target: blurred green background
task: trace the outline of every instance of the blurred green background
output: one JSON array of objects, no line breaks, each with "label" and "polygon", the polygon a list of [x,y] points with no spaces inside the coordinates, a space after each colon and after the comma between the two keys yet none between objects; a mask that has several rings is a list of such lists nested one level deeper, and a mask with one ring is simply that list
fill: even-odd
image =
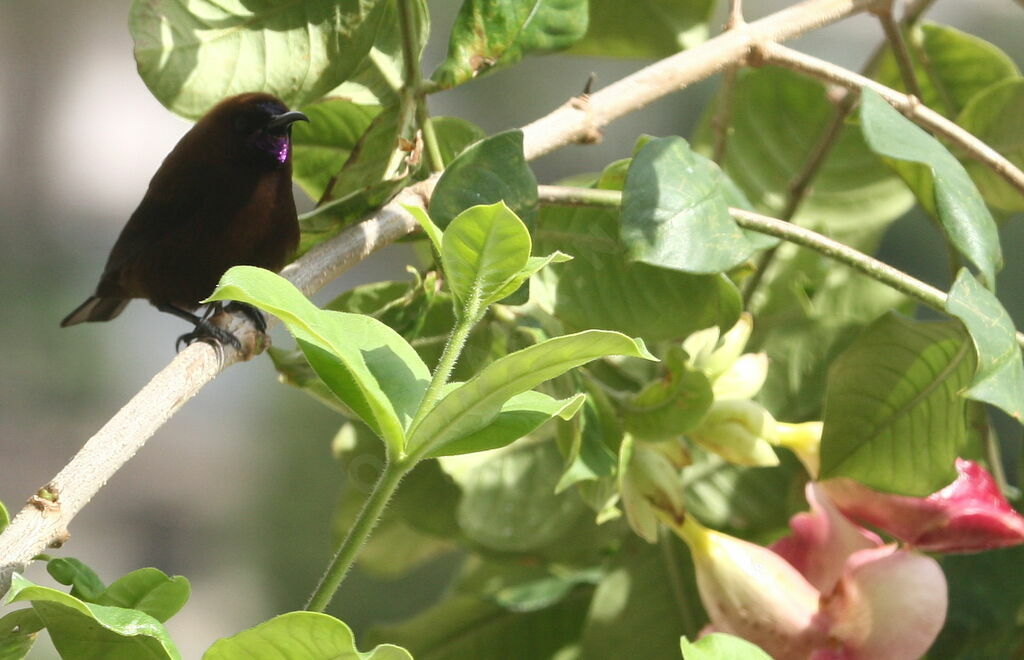
[{"label": "blurred green background", "polygon": [[[137,76],[127,27],[128,1],[107,0],[79,3],[54,0],[6,0],[0,6],[0,298],[0,498],[13,511],[63,466],[81,444],[173,356],[174,339],[186,329],[181,322],[136,301],[115,322],[59,329],[59,320],[93,291],[109,249],[160,162],[189,125],[159,106]],[[228,370],[169,422],[74,521],[64,554],[81,558],[108,580],[145,565],[192,580],[193,599],[167,626],[185,657],[197,657],[213,640],[302,605],[329,556],[329,522],[344,475],[331,458],[330,442],[341,420],[301,392],[279,384],[267,357]],[[434,114],[464,116],[491,132],[527,124],[580,92],[592,71],[598,88],[641,67],[644,62],[553,56],[538,58],[431,99]],[[718,82],[712,78],[609,126],[601,145],[568,147],[533,164],[539,180],[546,184],[573,173],[595,170],[628,154],[638,133],[688,135]],[[398,583],[382,583],[356,571],[342,589],[332,611],[361,632],[371,623],[401,619],[436,597],[457,559],[433,563]],[[981,36],[1024,63],[1024,11],[1013,0],[939,1],[929,17]],[[936,234],[922,218],[913,214],[895,224],[882,247],[882,257],[940,287],[948,284],[945,253]],[[857,68],[882,34],[874,20],[859,16],[790,44],[841,65]],[[1021,218],[1013,217],[1002,228],[1007,265],[1001,277],[1000,296],[1019,326],[1024,325],[1024,269],[1017,246],[1024,242]],[[405,277],[404,266],[415,259],[407,246],[396,246],[371,257],[320,294],[318,301],[363,282]],[[426,54],[428,72],[441,60],[457,0],[430,0],[435,30]],[[747,0],[749,21],[791,3],[779,0]],[[1001,433],[1020,434],[1019,427],[1002,420]],[[28,577],[48,583],[37,565]],[[280,346],[290,341],[279,329],[273,336]],[[724,7],[720,7],[711,32],[723,23]]]}]

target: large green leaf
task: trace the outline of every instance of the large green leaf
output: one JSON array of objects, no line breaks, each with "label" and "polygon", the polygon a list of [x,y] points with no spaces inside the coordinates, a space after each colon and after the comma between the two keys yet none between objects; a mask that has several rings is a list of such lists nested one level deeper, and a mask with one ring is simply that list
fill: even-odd
[{"label": "large green leaf", "polygon": [[101,604],[139,610],[162,622],[167,621],[185,605],[191,593],[190,582],[183,576],[169,576],[155,568],[149,567],[133,571],[121,577],[108,586],[97,602]]},{"label": "large green leaf", "polygon": [[749,258],[755,249],[729,213],[727,196],[720,184],[721,174],[717,165],[692,151],[686,141],[677,136],[648,141],[633,158],[628,171],[622,197],[621,238],[632,260],[691,273],[715,273],[727,271]]},{"label": "large green leaf", "polygon": [[399,189],[409,174],[409,167],[406,161],[408,154],[402,150],[402,142],[412,137],[411,115],[408,110],[399,106],[393,106],[386,109],[374,118],[354,146],[340,170],[332,173],[332,178],[326,185],[321,203],[336,200],[348,200],[358,196],[365,197],[367,209],[374,208],[382,204],[392,191]]},{"label": "large green leaf", "polygon": [[[914,67],[915,76],[921,89],[921,101],[929,107],[951,118],[955,117],[976,94],[993,84],[1019,75],[1017,67],[1011,58],[994,45],[978,37],[947,26],[925,22],[914,27],[905,35]],[[908,92],[891,51],[887,50],[880,62],[876,78],[885,85]]]},{"label": "large green leaf", "polygon": [[[972,97],[957,119],[957,123],[1004,156],[1019,168],[1024,166],[1024,79],[1012,78],[993,85]],[[963,164],[988,203],[1004,211],[1024,211],[1024,196],[990,168],[972,159],[963,159]]]},{"label": "large green leaf", "polygon": [[103,604],[117,604],[115,603],[102,603],[99,599],[106,587],[94,570],[76,558],[70,557],[58,557],[47,561],[47,571],[58,583],[72,587],[71,595],[84,601]]},{"label": "large green leaf", "polygon": [[310,122],[298,122],[293,128],[293,177],[314,202],[322,197],[329,183],[347,161],[360,138],[380,111],[380,107],[358,105],[346,99],[331,98],[302,107]]},{"label": "large green leaf", "polygon": [[18,574],[14,574],[6,602],[30,602],[34,611],[45,625],[54,646],[64,658],[96,658],[97,649],[102,648],[102,658],[132,660],[139,658],[160,658],[177,659],[181,656],[160,622],[143,612],[88,603],[57,590],[35,585]]},{"label": "large green leaf", "polygon": [[428,369],[410,345],[391,328],[368,316],[318,309],[287,280],[266,270],[248,266],[237,266],[226,272],[209,300],[233,300],[251,304],[280,318],[295,337],[315,370],[328,387],[382,437],[393,452],[400,452],[404,446],[405,428],[414,415],[430,377]]},{"label": "large green leaf", "polygon": [[443,229],[458,215],[470,207],[482,204],[491,204],[502,201],[530,226],[537,207],[537,182],[523,155],[523,137],[521,131],[515,130],[502,133],[486,138],[466,148],[446,169],[438,181],[430,201],[430,217]]},{"label": "large green leaf", "polygon": [[1024,422],[1024,368],[1021,350],[1016,338],[1016,332],[1012,319],[997,298],[989,291],[980,285],[966,269],[961,269],[949,294],[946,304],[946,311],[962,320],[967,327],[978,353],[978,369],[970,388],[965,394],[970,398],[995,405],[1019,421]]},{"label": "large green leaf", "polygon": [[411,453],[426,447],[428,452],[437,451],[449,443],[476,431],[490,422],[509,399],[569,370],[598,358],[615,355],[654,359],[647,351],[642,341],[630,338],[617,332],[592,330],[554,338],[509,354],[491,363],[468,381],[450,390],[424,418],[418,427],[412,430],[408,446]]},{"label": "large green leaf", "polygon": [[372,45],[383,11],[373,11],[385,4],[377,0],[311,0],[307,2],[264,0],[134,0],[129,19],[139,73],[156,98],[175,113],[196,118],[225,96],[259,90],[275,94],[292,108],[318,100],[349,77],[364,58]]},{"label": "large green leaf", "polygon": [[[802,171],[836,112],[824,84],[792,71],[774,67],[741,70],[735,84],[727,149],[722,167],[760,212],[777,217],[786,209],[792,183]],[[794,221],[862,250],[873,251],[884,228],[913,205],[913,197],[899,178],[882,166],[880,159],[869,150],[858,130],[844,127],[828,156],[811,182],[808,192],[793,217]],[[693,142],[696,151],[710,156],[713,140],[712,119],[717,108],[708,106]]]},{"label": "large green leaf", "polygon": [[[539,278],[544,285],[543,295],[567,329],[604,328],[616,330],[651,341],[683,338],[694,331],[714,325],[727,328],[734,324],[740,313],[741,301],[736,287],[723,275],[696,275],[630,262],[619,237],[618,212],[613,208],[544,206],[534,236],[535,249],[542,252],[563,251],[575,259],[557,268],[541,271]],[[606,169],[597,187],[608,189],[621,189],[624,166],[616,164]]]},{"label": "large green leaf", "polygon": [[[925,208],[936,214],[948,238],[954,247],[978,267],[987,286],[994,287],[996,273],[1002,265],[1002,256],[995,222],[976,188],[962,165],[934,138],[900,114],[872,90],[865,88],[862,92],[860,117],[865,138],[870,147],[878,154],[925,167],[913,167],[910,172],[901,167],[897,169],[911,184]],[[926,178],[920,181],[922,173]]]},{"label": "large green leaf", "polygon": [[504,295],[494,295],[503,290],[505,284],[527,265],[532,247],[529,232],[520,219],[501,201],[491,205],[474,206],[455,217],[443,233],[441,252],[442,262],[450,289],[463,308],[471,301],[481,310]]},{"label": "large green leaf", "polygon": [[502,447],[533,432],[546,422],[554,418],[571,419],[583,404],[585,395],[581,394],[560,401],[540,392],[528,391],[517,395],[505,402],[498,414],[492,421],[482,428],[445,445],[430,455],[432,456],[451,455],[482,451]]},{"label": "large green leaf", "polygon": [[535,551],[563,537],[584,514],[585,509],[579,497],[573,492],[556,493],[555,488],[562,472],[562,460],[554,442],[533,439],[493,452],[446,457],[441,459],[442,467],[463,491],[457,512],[459,526],[465,536],[473,542],[494,551],[521,553]]},{"label": "large green leaf", "polygon": [[[398,104],[400,90],[405,81],[405,72],[400,19],[397,10],[397,0],[385,0],[379,27],[372,47],[345,82],[331,92],[330,96],[339,96],[364,105],[378,105],[389,106]],[[430,19],[426,0],[402,0],[410,9],[415,24],[413,52],[419,57],[430,33]]]},{"label": "large green leaf", "polygon": [[219,640],[212,645],[203,656],[204,660],[412,660],[412,656],[403,648],[390,644],[383,644],[366,653],[358,652],[351,629],[343,622],[326,614],[304,611],[283,614],[233,636]]},{"label": "large green leaf", "polygon": [[709,21],[717,3],[713,0],[633,0],[627,3],[620,0],[591,0],[589,25],[585,36],[570,49],[570,53],[604,57],[661,58],[694,46],[706,40],[709,32]]},{"label": "large green leaf", "polygon": [[652,380],[641,390],[622,402],[622,419],[626,430],[641,440],[655,441],[677,438],[696,426],[704,416],[714,400],[711,384],[703,372],[688,368],[685,353],[677,347],[666,355],[663,374]]},{"label": "large green leaf", "polygon": [[889,314],[872,324],[834,363],[829,375],[821,453],[821,479],[848,476],[879,490],[917,496],[931,494],[955,479],[954,460],[961,454],[967,440],[965,402],[961,392],[972,382],[976,365],[975,355],[958,322],[920,322]]},{"label": "large green leaf", "polygon": [[548,52],[566,48],[582,37],[587,30],[588,0],[464,0],[452,29],[447,57],[432,77],[442,88],[454,87],[478,76],[515,63],[527,54]]}]

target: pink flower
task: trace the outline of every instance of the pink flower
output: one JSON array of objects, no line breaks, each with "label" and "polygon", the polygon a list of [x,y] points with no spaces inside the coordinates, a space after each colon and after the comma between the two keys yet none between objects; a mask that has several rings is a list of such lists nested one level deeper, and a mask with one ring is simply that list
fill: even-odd
[{"label": "pink flower", "polygon": [[979,465],[969,460],[956,459],[958,478],[948,486],[924,498],[912,497],[879,492],[848,479],[833,479],[821,483],[830,498],[844,513],[857,521],[877,527],[908,545],[923,551],[947,553],[966,553],[1016,545],[1024,542],[1024,517],[1013,510],[999,491],[991,475]]},{"label": "pink flower", "polygon": [[690,547],[696,567],[698,588],[715,630],[738,635],[756,644],[778,660],[914,660],[925,653],[941,629],[947,611],[946,579],[936,561],[924,555],[883,544],[877,536],[853,524],[825,497],[819,485],[809,484],[806,492],[812,511],[794,516],[791,522],[792,535],[767,548],[704,528],[691,517],[677,523],[668,516],[661,517]]}]

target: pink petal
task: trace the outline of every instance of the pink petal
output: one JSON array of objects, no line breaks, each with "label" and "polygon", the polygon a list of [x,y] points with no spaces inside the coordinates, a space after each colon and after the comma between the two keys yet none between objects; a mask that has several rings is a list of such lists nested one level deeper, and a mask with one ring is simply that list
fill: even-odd
[{"label": "pink petal", "polygon": [[848,560],[844,577],[833,594],[824,600],[823,606],[831,619],[830,637],[849,653],[848,660],[915,660],[924,654],[936,638],[944,622],[948,604],[945,578],[936,560],[915,552],[897,551],[895,545],[857,551]]},{"label": "pink petal", "polygon": [[857,551],[882,545],[878,536],[851,523],[829,499],[819,484],[808,483],[805,492],[811,511],[793,516],[790,521],[791,535],[783,538],[773,544],[771,549],[786,559],[813,585],[822,593],[829,593],[839,580],[848,557]]},{"label": "pink petal", "polygon": [[863,523],[874,525],[910,545],[924,551],[952,553],[974,552],[1024,543],[1024,517],[1013,510],[999,491],[991,475],[975,462],[957,458],[958,478],[947,487],[925,498],[919,498],[881,493],[848,479],[834,479],[822,483],[828,495],[843,513]]}]

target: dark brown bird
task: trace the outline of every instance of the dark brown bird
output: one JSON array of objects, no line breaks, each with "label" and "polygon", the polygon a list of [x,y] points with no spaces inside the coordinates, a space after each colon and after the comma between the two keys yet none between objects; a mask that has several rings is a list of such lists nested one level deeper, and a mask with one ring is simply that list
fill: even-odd
[{"label": "dark brown bird", "polygon": [[[62,327],[79,323],[114,319],[134,297],[148,300],[159,309],[194,323],[196,330],[178,339],[187,343],[207,335],[238,346],[236,338],[193,313],[214,289],[224,271],[235,265],[253,265],[279,272],[297,248],[299,233],[291,179],[291,124],[308,118],[302,113],[290,110],[278,99],[265,93],[247,93],[225,99],[203,116],[179,141],[152,178],[146,194],[116,240],[95,293],[61,322]],[[263,330],[263,317],[247,304],[242,310]]]}]

